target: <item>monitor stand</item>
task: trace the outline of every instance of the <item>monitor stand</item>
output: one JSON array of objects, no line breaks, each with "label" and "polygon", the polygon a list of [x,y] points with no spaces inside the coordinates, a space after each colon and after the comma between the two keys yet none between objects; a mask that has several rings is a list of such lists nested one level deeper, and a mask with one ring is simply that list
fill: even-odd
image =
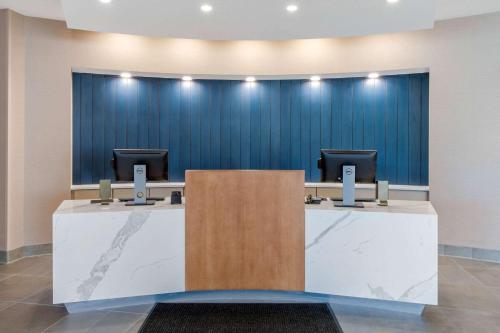
[{"label": "monitor stand", "polygon": [[134,197],[133,201],[130,201],[125,204],[127,206],[141,206],[154,205],[156,201],[147,200],[146,189],[146,165],[134,165]]},{"label": "monitor stand", "polygon": [[335,207],[343,207],[360,208],[364,208],[363,204],[355,201],[355,165],[343,165],[343,175],[342,179],[343,183],[343,199],[342,203],[335,203]]}]

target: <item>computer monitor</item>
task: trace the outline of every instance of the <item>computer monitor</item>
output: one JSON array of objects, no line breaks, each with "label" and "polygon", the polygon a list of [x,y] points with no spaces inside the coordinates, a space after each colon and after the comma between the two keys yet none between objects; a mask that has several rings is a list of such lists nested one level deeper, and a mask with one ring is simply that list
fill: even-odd
[{"label": "computer monitor", "polygon": [[355,188],[355,183],[375,183],[376,179],[376,171],[377,151],[371,150],[337,150],[325,149],[320,151],[322,157],[318,161],[318,167],[321,171],[321,182],[343,182],[342,193],[342,204],[337,203],[336,206],[341,207],[356,207],[360,208],[365,207],[360,203],[356,203]]},{"label": "computer monitor", "polygon": [[113,159],[112,163],[115,174],[116,181],[121,182],[129,182],[134,181],[134,165],[146,165],[146,177],[148,181],[168,181],[168,150],[152,149],[114,149],[113,154]]},{"label": "computer monitor", "polygon": [[375,183],[376,179],[376,171],[377,151],[373,150],[343,150],[323,149],[321,152],[321,157],[318,162],[318,166],[321,171],[321,182],[343,182],[343,166],[348,165],[355,166],[355,183]]}]

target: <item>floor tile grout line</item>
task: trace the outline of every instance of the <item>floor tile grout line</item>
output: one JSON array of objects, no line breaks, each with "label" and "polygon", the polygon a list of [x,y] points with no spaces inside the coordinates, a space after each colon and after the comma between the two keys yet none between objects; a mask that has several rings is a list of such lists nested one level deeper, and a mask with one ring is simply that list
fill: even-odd
[{"label": "floor tile grout line", "polygon": [[62,320],[67,317],[68,314],[60,318],[55,322],[43,330],[41,333],[47,332],[51,327],[53,327]]},{"label": "floor tile grout line", "polygon": [[487,314],[500,317],[500,312],[495,312],[484,310],[468,308],[459,307],[455,307],[439,305],[437,306],[433,306],[440,310],[460,310],[470,312],[476,312],[480,314]]},{"label": "floor tile grout line", "polygon": [[447,257],[453,259],[463,259],[472,261],[477,262],[483,263],[496,264],[500,266],[500,261],[490,260],[477,258],[460,256],[453,255],[439,254],[439,256],[442,256]]},{"label": "floor tile grout line", "polygon": [[30,302],[27,302],[23,300],[19,301],[17,301],[14,303],[19,304],[30,305],[47,306],[57,308],[64,308],[64,305],[52,304],[46,304]]},{"label": "floor tile grout line", "polygon": [[[43,288],[35,292],[34,293],[27,296],[18,300],[16,300],[16,303],[24,304],[25,303],[21,303],[24,301],[44,291],[47,288]],[[42,304],[37,304],[40,305]]]},{"label": "floor tile grout line", "polygon": [[[102,318],[96,322],[85,331],[85,332],[89,332],[92,328],[96,327],[96,326],[100,321],[104,319],[109,315],[114,313],[123,314],[130,314],[132,313],[117,312],[107,311],[103,318]],[[134,321],[131,324],[131,325],[126,328],[125,329],[123,332],[127,332],[142,318],[140,317],[144,317],[144,315],[136,314],[134,314],[138,316],[138,318]]]},{"label": "floor tile grout line", "polygon": [[18,273],[11,275],[14,276],[18,276],[31,277],[42,278],[51,279],[52,281],[52,276],[35,275],[33,274],[25,274]]},{"label": "floor tile grout line", "polygon": [[3,303],[5,303],[9,304],[8,306],[0,310],[0,312],[1,312],[8,309],[14,305],[18,304],[17,303],[12,301],[3,301]]},{"label": "floor tile grout line", "polygon": [[463,271],[469,276],[477,282],[478,282],[480,286],[488,288],[489,286],[486,285],[472,274],[465,269],[461,264],[457,262],[459,268]]},{"label": "floor tile grout line", "polygon": [[4,281],[5,280],[14,276],[15,275],[6,275],[5,277],[1,278],[0,277],[0,282]]}]

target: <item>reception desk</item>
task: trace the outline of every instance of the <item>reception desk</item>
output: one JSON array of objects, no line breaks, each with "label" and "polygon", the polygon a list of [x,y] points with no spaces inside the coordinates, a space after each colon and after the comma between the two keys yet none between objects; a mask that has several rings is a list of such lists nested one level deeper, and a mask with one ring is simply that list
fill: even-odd
[{"label": "reception desk", "polygon": [[117,201],[107,206],[93,205],[87,200],[63,201],[53,216],[54,303],[64,303],[70,311],[158,301],[273,301],[308,300],[358,302],[372,306],[404,308],[420,312],[425,304],[437,305],[437,269],[438,265],[437,214],[429,201],[390,201],[388,207],[381,207],[369,202],[364,209],[335,208],[332,202],[305,206],[303,254],[303,290],[268,290],[254,286],[254,291],[222,290],[190,291],[185,283],[193,279],[186,274],[186,213],[184,205],[170,206],[169,200],[145,207],[126,207]]}]

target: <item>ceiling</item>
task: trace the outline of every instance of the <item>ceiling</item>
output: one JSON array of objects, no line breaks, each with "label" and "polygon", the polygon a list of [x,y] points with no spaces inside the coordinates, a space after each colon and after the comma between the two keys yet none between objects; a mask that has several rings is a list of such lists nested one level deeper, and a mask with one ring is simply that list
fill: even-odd
[{"label": "ceiling", "polygon": [[[389,4],[384,0],[180,0],[113,0],[108,4],[104,4],[97,0],[0,0],[0,8],[9,8],[25,15],[66,21],[69,28],[95,31],[186,38],[227,40],[240,39],[286,39],[349,36],[413,30],[431,28],[436,20],[468,16],[500,11],[500,0],[400,0],[395,4]],[[213,6],[213,11],[209,13],[200,12],[200,4],[209,3]],[[294,13],[286,12],[285,7],[291,3],[299,5],[299,10]]]}]

